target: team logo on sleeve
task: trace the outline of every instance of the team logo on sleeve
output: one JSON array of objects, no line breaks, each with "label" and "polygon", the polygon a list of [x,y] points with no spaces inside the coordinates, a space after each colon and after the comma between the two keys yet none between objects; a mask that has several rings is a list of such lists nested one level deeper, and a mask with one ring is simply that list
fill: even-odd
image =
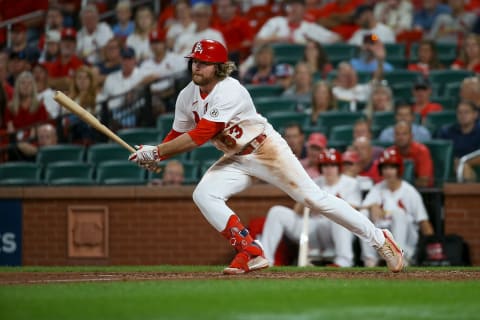
[{"label": "team logo on sleeve", "polygon": [[216,108],[212,108],[214,109],[211,109],[209,113],[212,118],[217,118],[219,115],[219,110]]}]

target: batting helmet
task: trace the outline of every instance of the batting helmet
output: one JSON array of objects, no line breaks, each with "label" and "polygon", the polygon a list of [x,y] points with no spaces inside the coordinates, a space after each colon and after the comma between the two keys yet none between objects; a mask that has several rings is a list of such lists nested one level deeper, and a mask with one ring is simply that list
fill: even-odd
[{"label": "batting helmet", "polygon": [[204,62],[219,63],[223,63],[227,62],[228,58],[228,54],[227,50],[224,45],[217,41],[208,39],[204,39],[197,42],[193,45],[191,53],[184,58],[195,59]]},{"label": "batting helmet", "polygon": [[379,159],[378,164],[378,168],[380,175],[382,174],[381,170],[383,165],[394,165],[398,167],[398,176],[401,177],[403,176],[404,166],[403,159],[402,157],[396,149],[392,148],[387,148],[383,153]]},{"label": "batting helmet", "polygon": [[342,163],[342,156],[340,152],[335,149],[332,148],[327,150],[323,151],[319,154],[319,158],[318,162],[321,172],[321,167],[324,165],[329,165],[329,164],[338,166],[340,171],[341,171]]}]

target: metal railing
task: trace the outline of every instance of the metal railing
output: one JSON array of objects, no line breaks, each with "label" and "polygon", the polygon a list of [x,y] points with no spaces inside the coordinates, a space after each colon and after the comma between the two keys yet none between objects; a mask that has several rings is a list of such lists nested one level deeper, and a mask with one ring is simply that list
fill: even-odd
[{"label": "metal railing", "polygon": [[478,157],[480,157],[480,149],[479,149],[460,158],[459,163],[456,174],[457,176],[457,182],[461,182],[459,183],[465,182],[464,176],[463,173],[467,162]]},{"label": "metal railing", "polygon": [[34,19],[38,18],[45,15],[45,11],[43,10],[37,10],[26,14],[9,19],[0,23],[0,30],[5,27],[7,30],[7,47],[11,47],[11,33],[12,25],[17,24],[15,23],[23,22]]}]

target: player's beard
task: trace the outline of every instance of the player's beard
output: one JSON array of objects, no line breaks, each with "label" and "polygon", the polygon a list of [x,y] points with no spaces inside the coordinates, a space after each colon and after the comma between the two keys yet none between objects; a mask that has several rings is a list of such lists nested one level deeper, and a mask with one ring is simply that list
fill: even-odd
[{"label": "player's beard", "polygon": [[215,74],[213,73],[208,75],[192,73],[192,80],[196,85],[200,86],[204,86],[209,84],[214,81],[215,81]]}]

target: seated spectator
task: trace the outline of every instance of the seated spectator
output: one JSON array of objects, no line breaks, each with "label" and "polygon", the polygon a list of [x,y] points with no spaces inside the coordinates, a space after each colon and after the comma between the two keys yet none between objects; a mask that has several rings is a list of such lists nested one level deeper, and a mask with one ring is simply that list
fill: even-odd
[{"label": "seated spectator", "polygon": [[435,41],[438,43],[450,43],[455,44],[460,43],[471,30],[476,18],[476,13],[466,11],[464,7],[464,1],[456,0],[448,0],[448,5],[451,9],[451,13],[443,13],[437,16],[430,31],[427,35],[427,38]]},{"label": "seated spectator", "polygon": [[282,64],[277,64],[274,69],[274,75],[276,80],[276,84],[277,84],[281,85],[284,89],[285,90],[291,86],[293,82],[294,70],[294,69],[290,64],[284,63]]},{"label": "seated spectator", "polygon": [[192,6],[192,16],[196,26],[194,33],[185,33],[180,35],[176,40],[173,49],[174,52],[182,56],[185,56],[191,52],[192,46],[195,43],[203,39],[209,39],[218,41],[223,44],[226,45],[225,39],[220,31],[216,30],[211,27],[212,17],[212,9],[210,4],[200,2]]},{"label": "seated spectator", "polygon": [[[155,31],[156,27],[154,18],[154,14],[150,8],[146,6],[142,6],[137,9],[135,15],[135,27],[134,32],[127,37],[126,44],[128,46],[135,49],[136,57],[137,62],[141,62],[144,60],[152,57],[152,53],[150,48],[149,37],[151,32]],[[192,45],[194,42],[190,43],[190,50]]]},{"label": "seated spectator", "polygon": [[54,89],[65,91],[70,87],[72,81],[71,77],[76,69],[83,65],[82,60],[75,54],[76,46],[76,29],[68,28],[62,30],[61,34],[60,49],[60,56],[54,61],[46,64],[49,76],[50,86]]},{"label": "seated spectator", "polygon": [[306,157],[305,135],[303,129],[301,125],[297,123],[291,123],[286,126],[283,132],[283,137],[286,141],[292,151],[299,160],[305,159]]},{"label": "seated spectator", "polygon": [[[309,235],[309,248],[317,248],[320,252],[320,258],[333,259],[333,265],[340,267],[349,267],[353,266],[353,234],[343,227],[327,219],[319,212],[313,211],[310,218],[308,231]],[[302,228],[302,218],[300,215],[303,210],[303,206],[297,203],[293,210],[283,206],[274,206],[268,212],[260,240],[264,249],[265,256],[269,261],[272,266],[275,263],[274,258],[275,252],[283,236],[286,236],[294,241],[299,241]],[[323,175],[314,180],[318,185],[328,193],[343,199],[351,205],[355,207],[359,206],[361,202],[361,193],[358,184],[354,178],[341,174],[341,166],[342,160],[340,152],[332,148],[321,153],[319,157],[319,165]]]},{"label": "seated spectator", "polygon": [[322,80],[315,83],[313,86],[311,98],[311,104],[310,123],[313,127],[318,123],[318,119],[322,113],[337,109],[337,104],[336,99],[333,94],[332,89],[328,82]]},{"label": "seated spectator", "polygon": [[196,25],[192,18],[191,11],[190,2],[187,0],[180,0],[175,2],[175,18],[168,27],[168,31],[166,36],[167,40],[167,47],[171,50],[173,49],[175,41],[180,35],[188,33],[194,33],[196,29]]},{"label": "seated spectator", "polygon": [[377,21],[374,15],[373,11],[373,7],[369,5],[362,5],[358,6],[354,14],[353,18],[355,22],[360,28],[360,29],[356,31],[348,41],[348,43],[353,45],[360,46],[365,42],[365,35],[376,35],[378,42],[387,43],[395,43],[395,35],[391,28],[382,23]]},{"label": "seated spectator", "polygon": [[[419,238],[419,230],[423,236],[429,236],[434,234],[433,228],[430,222],[421,196],[415,188],[406,181],[402,180],[403,172],[403,159],[401,155],[393,149],[390,149],[385,151],[378,163],[378,169],[384,180],[376,184],[368,193],[362,203],[363,211],[377,227],[390,229],[398,244],[403,248],[405,260],[412,265],[414,258]],[[362,258],[366,267],[370,267],[377,266],[379,258],[375,251],[371,250],[369,245],[361,240],[362,254]]]},{"label": "seated spectator", "polygon": [[442,3],[438,0],[423,0],[421,9],[416,9],[414,13],[413,22],[413,28],[424,30],[424,33],[428,33],[432,28],[437,17],[442,14],[451,14],[451,10],[448,5]]},{"label": "seated spectator", "polygon": [[439,62],[436,45],[433,40],[422,40],[418,45],[417,53],[418,61],[414,63],[410,63],[407,68],[408,70],[413,71],[417,71],[422,73],[424,77],[428,77],[430,71],[435,70],[444,69],[443,65]]},{"label": "seated spectator", "polygon": [[76,49],[78,56],[89,64],[93,64],[98,63],[101,59],[101,51],[108,41],[113,37],[113,33],[110,27],[107,23],[99,21],[99,15],[96,6],[91,4],[83,8],[80,13],[80,18],[82,27],[77,34],[77,40]]},{"label": "seated spectator", "polygon": [[29,72],[23,72],[16,79],[13,99],[5,110],[4,119],[5,119],[6,127],[8,133],[16,133],[16,137],[17,141],[22,141],[34,138],[35,133],[32,127],[38,123],[47,121],[49,117],[44,105],[38,100],[35,82],[33,75]]},{"label": "seated spectator", "polygon": [[463,101],[470,101],[474,103],[477,107],[477,110],[480,111],[479,107],[480,105],[480,79],[476,76],[472,76],[474,77],[468,77],[463,80],[461,84],[460,91],[460,100]]},{"label": "seated spectator", "polygon": [[[453,152],[455,167],[455,172],[459,159],[463,156],[480,149],[480,122],[477,121],[479,112],[475,104],[467,101],[463,101],[458,104],[456,112],[457,114],[457,123],[441,128],[436,136],[436,138],[450,140],[453,142]],[[467,181],[476,181],[476,175],[470,164],[467,164],[464,170],[464,176]]]},{"label": "seated spectator", "polygon": [[308,16],[312,16],[312,20],[316,21],[320,25],[340,35],[344,41],[345,40],[349,39],[354,32],[358,29],[358,26],[352,22],[352,15],[354,12],[356,7],[363,3],[363,0],[334,0],[332,1],[321,1],[323,5],[318,9],[311,9],[307,11]]},{"label": "seated spectator", "polygon": [[323,79],[325,79],[329,72],[333,70],[333,66],[329,61],[328,57],[324,49],[319,43],[312,40],[307,40],[307,43],[306,43],[302,61],[307,63],[314,74],[314,76],[318,76]]},{"label": "seated spectator", "polygon": [[393,111],[393,103],[394,105],[392,90],[388,86],[384,85],[378,85],[373,88],[372,92],[371,97],[364,111],[368,118],[368,119],[372,119],[374,112]]},{"label": "seated spectator", "polygon": [[[420,142],[430,141],[431,137],[431,134],[427,128],[422,125],[415,123],[415,115],[413,111],[413,107],[405,102],[399,102],[395,107],[395,120],[398,124],[401,120],[410,124],[413,136],[413,140]],[[380,132],[379,140],[383,142],[389,142],[393,143],[395,139],[394,136],[394,126],[389,126]]]},{"label": "seated spectator", "polygon": [[135,23],[131,20],[132,16],[131,8],[129,0],[119,0],[115,8],[116,17],[117,23],[112,27],[112,31],[114,35],[114,37],[126,40],[127,37],[133,33],[135,29]]},{"label": "seated spectator", "polygon": [[44,33],[40,36],[39,43],[39,48],[44,50],[44,45],[49,31],[55,31],[60,34],[65,25],[64,24],[64,17],[61,8],[57,5],[49,5],[48,9],[45,16],[45,22],[43,27]]},{"label": "seated spectator", "polygon": [[121,69],[121,63],[122,59],[120,53],[121,47],[120,40],[116,38],[111,38],[103,48],[102,60],[94,66],[94,71],[100,87],[104,84],[105,78],[111,73],[117,71]]},{"label": "seated spectator", "polygon": [[311,178],[318,178],[321,174],[319,170],[318,164],[319,154],[325,150],[327,146],[327,138],[321,133],[314,133],[309,134],[308,140],[306,144],[306,157],[300,161],[304,168]]},{"label": "seated spectator", "polygon": [[39,63],[52,62],[57,59],[60,54],[60,44],[61,36],[60,31],[56,30],[47,31],[45,38],[45,43],[43,51],[40,54],[38,61]]},{"label": "seated spectator", "polygon": [[397,151],[403,158],[412,160],[414,164],[415,187],[429,187],[433,185],[434,170],[432,158],[429,149],[423,144],[413,140],[412,128],[411,124],[405,121],[400,121],[396,123],[394,130],[395,132],[393,149]]},{"label": "seated spectator", "polygon": [[430,101],[430,99],[432,92],[430,81],[426,78],[420,77],[415,83],[413,87],[413,94],[414,100],[413,109],[414,113],[419,113],[421,116],[422,122],[424,122],[428,113],[442,111],[443,107],[439,104]]},{"label": "seated spectator", "polygon": [[17,78],[21,73],[30,71],[32,65],[28,61],[24,52],[10,52],[8,58],[8,71],[7,80],[10,86],[14,86]]},{"label": "seated spectator", "polygon": [[46,146],[56,145],[58,142],[58,138],[56,128],[51,124],[43,124],[39,125],[36,131],[36,136],[34,141],[22,141],[17,143],[14,152],[15,153],[10,159],[14,160],[23,161],[35,161],[39,149]]},{"label": "seated spectator", "polygon": [[370,139],[363,137],[356,138],[353,143],[351,148],[348,148],[358,153],[359,159],[359,165],[361,169],[359,176],[369,177],[374,183],[380,182],[381,178],[376,167],[377,162],[378,158],[375,158],[374,150]]},{"label": "seated spectator", "polygon": [[165,186],[169,187],[174,186],[179,186],[183,184],[185,179],[184,174],[184,166],[180,161],[176,160],[168,160],[163,169],[162,179],[153,179],[150,184],[156,186]]},{"label": "seated spectator", "polygon": [[[374,135],[372,131],[372,128],[371,121],[367,119],[359,119],[354,123],[353,128],[353,137],[352,141],[354,141],[359,138],[362,137],[366,138],[370,141],[372,141],[374,137]],[[380,157],[384,150],[384,148],[379,146],[373,145],[372,146],[373,159],[377,159]],[[347,149],[351,151],[352,148]]]},{"label": "seated spectator", "polygon": [[292,86],[283,92],[282,96],[287,97],[294,98],[301,106],[296,107],[303,110],[309,105],[312,95],[312,83],[313,85],[312,73],[307,64],[303,62],[299,62],[295,67],[294,77]]},{"label": "seated spectator", "polygon": [[406,30],[410,30],[412,26],[413,16],[413,7],[410,1],[406,0],[393,0],[389,1],[382,1],[376,2],[374,9],[374,15],[376,20],[390,28],[396,35]]},{"label": "seated spectator", "polygon": [[274,72],[274,52],[271,46],[267,44],[265,44],[256,49],[255,54],[255,62],[253,66],[249,68],[243,76],[243,83],[248,84],[276,84],[276,78]]},{"label": "seated spectator", "polygon": [[27,27],[24,23],[20,22],[13,25],[11,29],[11,44],[9,48],[9,52],[14,54],[23,55],[25,59],[29,64],[33,64],[39,59],[40,53],[38,47],[33,45],[29,44],[27,40]]},{"label": "seated spectator", "polygon": [[459,69],[471,71],[476,73],[480,73],[480,36],[474,34],[470,34],[465,38],[463,46],[457,59],[452,63],[451,68],[457,70]]},{"label": "seated spectator", "polygon": [[49,115],[49,119],[55,119],[60,115],[61,107],[53,98],[56,92],[50,88],[48,84],[48,71],[45,66],[41,64],[37,64],[32,70],[35,81],[38,94],[37,93],[37,98],[45,107]]},{"label": "seated spectator", "polygon": [[388,72],[394,69],[390,63],[385,61],[386,53],[384,46],[375,34],[365,34],[362,45],[360,47],[359,55],[356,57],[351,59],[350,63],[354,69],[358,72],[374,72],[381,68],[382,70],[381,72],[385,71]]}]

